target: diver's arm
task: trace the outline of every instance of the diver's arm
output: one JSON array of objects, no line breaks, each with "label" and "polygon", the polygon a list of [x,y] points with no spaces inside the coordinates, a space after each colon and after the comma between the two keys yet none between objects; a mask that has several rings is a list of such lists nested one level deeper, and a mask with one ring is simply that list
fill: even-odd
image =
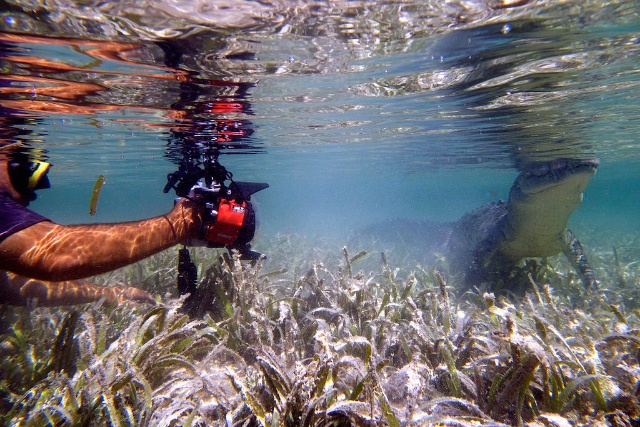
[{"label": "diver's arm", "polygon": [[145,291],[132,287],[115,286],[111,287],[99,286],[94,283],[75,281],[51,282],[28,278],[7,272],[0,272],[0,303],[21,306],[25,306],[33,302],[39,307],[50,306],[73,305],[94,302],[104,298],[107,303],[121,303],[125,301],[134,301],[155,304],[153,296]]},{"label": "diver's arm", "polygon": [[127,223],[64,226],[45,221],[33,225],[10,236],[0,243],[0,269],[10,271],[24,276],[47,281],[62,281],[83,278],[110,271],[147,257],[164,249],[197,237],[200,229],[202,208],[193,202],[182,199],[169,214],[149,219]]}]

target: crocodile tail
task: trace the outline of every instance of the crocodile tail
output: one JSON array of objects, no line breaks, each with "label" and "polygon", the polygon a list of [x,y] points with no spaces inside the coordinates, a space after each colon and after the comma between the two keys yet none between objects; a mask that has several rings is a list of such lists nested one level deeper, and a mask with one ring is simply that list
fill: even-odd
[{"label": "crocodile tail", "polygon": [[588,261],[582,245],[576,236],[567,228],[565,231],[565,238],[566,244],[563,250],[564,254],[576,270],[586,289],[596,290],[598,287],[593,270]]}]

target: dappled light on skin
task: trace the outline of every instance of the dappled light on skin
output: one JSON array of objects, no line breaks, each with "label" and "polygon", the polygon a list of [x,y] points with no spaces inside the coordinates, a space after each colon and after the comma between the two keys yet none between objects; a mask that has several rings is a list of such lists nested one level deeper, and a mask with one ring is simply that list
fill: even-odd
[{"label": "dappled light on skin", "polygon": [[[152,245],[151,240],[162,234],[162,226],[167,224],[150,223],[150,232],[143,236],[137,236],[127,244],[119,237],[125,233],[137,232],[141,225],[133,224],[107,224],[96,227],[88,233],[76,228],[55,227],[30,249],[20,259],[28,264],[39,263],[49,267],[51,271],[63,270],[85,260],[96,259],[104,259],[104,264],[116,263],[118,258],[131,259],[141,249]],[[103,242],[100,248],[96,247],[96,242]],[[98,252],[104,255],[96,254],[96,248]],[[60,252],[65,254],[60,256]]]},{"label": "dappled light on skin", "polygon": [[132,287],[115,286],[111,287],[100,286],[93,283],[82,281],[69,281],[53,282],[31,279],[11,273],[4,273],[0,279],[3,284],[4,293],[1,302],[13,305],[30,305],[34,303],[38,307],[72,305],[94,302],[102,299],[109,304],[115,303],[120,304],[126,301],[132,301],[144,303],[155,304],[153,296],[145,291]]},{"label": "dappled light on skin", "polygon": [[80,279],[106,272],[129,264],[187,240],[198,237],[201,220],[200,215],[201,207],[193,202],[182,200],[169,214],[145,220],[129,223],[62,226],[46,221],[34,225],[5,239],[0,245],[0,252],[2,256],[0,268],[26,276],[44,280],[62,281]]}]

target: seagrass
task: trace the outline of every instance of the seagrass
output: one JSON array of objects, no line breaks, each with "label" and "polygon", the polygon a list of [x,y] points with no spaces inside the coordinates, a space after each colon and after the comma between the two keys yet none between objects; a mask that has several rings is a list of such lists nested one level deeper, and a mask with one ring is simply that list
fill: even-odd
[{"label": "seagrass", "polygon": [[94,279],[104,285],[135,285],[162,297],[156,306],[136,305],[107,306],[101,302],[83,306],[60,308],[3,308],[0,353],[0,424],[26,426],[341,426],[530,425],[561,426],[575,424],[629,425],[640,417],[638,396],[640,332],[639,325],[640,253],[639,236],[602,236],[592,232],[590,258],[599,278],[599,291],[589,294],[562,258],[530,261],[513,280],[526,280],[529,286],[520,294],[479,289],[458,293],[461,278],[448,273],[444,259],[435,268],[416,264],[390,265],[384,254],[353,250],[333,242],[281,234],[261,243],[269,258],[251,265],[207,248],[192,251],[200,276],[196,298],[176,297],[176,251],[166,251],[139,263]]}]

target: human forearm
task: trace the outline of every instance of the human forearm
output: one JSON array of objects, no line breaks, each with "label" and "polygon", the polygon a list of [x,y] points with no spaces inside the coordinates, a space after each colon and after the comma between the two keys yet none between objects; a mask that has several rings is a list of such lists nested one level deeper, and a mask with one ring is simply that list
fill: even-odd
[{"label": "human forearm", "polygon": [[100,286],[88,282],[72,281],[52,282],[26,278],[12,273],[0,272],[0,286],[3,290],[0,294],[0,303],[21,306],[35,304],[40,307],[49,306],[57,306],[79,304],[94,302],[104,298],[107,303],[121,303],[125,301],[132,301],[156,304],[152,295],[143,290],[132,287],[112,286],[113,287]]},{"label": "human forearm", "polygon": [[0,247],[1,268],[29,277],[45,280],[58,281],[79,279],[112,270],[142,259],[157,252],[197,236],[200,222],[198,210],[192,203],[182,201],[169,214],[145,220],[127,223],[63,226],[47,222],[38,223],[7,238]]},{"label": "human forearm", "polygon": [[131,223],[66,226],[56,225],[41,242],[25,252],[20,258],[20,265],[28,266],[28,270],[20,273],[28,276],[45,280],[71,280],[88,277],[118,268],[139,260],[178,243],[179,239],[166,218],[160,217]]}]

